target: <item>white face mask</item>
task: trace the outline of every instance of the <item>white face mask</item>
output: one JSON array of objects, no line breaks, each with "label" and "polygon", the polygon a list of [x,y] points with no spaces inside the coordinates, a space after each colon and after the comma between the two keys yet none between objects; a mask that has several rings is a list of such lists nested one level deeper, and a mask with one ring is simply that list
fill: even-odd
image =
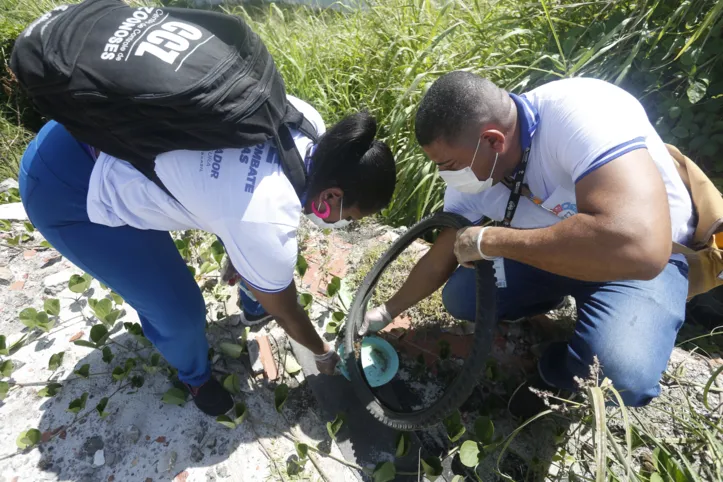
[{"label": "white face mask", "polygon": [[457,171],[452,171],[448,170],[438,172],[447,185],[463,193],[480,193],[490,188],[493,184],[493,175],[496,165],[498,157],[498,153],[496,153],[495,159],[492,170],[489,177],[485,181],[480,181],[474,173],[471,168],[474,163],[479,147],[481,139],[480,137],[470,166]]},{"label": "white face mask", "polygon": [[343,228],[347,226],[351,223],[351,220],[344,219],[342,215],[343,209],[343,196],[340,202],[340,219],[336,222],[332,223],[328,223],[314,213],[305,214],[310,221],[317,226],[322,229],[338,229]]}]

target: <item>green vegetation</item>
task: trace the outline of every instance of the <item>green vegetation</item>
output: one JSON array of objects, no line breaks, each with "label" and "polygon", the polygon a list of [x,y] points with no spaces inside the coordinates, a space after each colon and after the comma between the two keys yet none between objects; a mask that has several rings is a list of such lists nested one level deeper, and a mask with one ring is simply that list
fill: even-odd
[{"label": "green vegetation", "polygon": [[[329,124],[358,108],[368,108],[378,117],[382,136],[392,145],[399,165],[399,185],[393,202],[383,214],[389,223],[405,226],[442,207],[442,182],[413,139],[413,116],[421,95],[440,74],[457,68],[481,73],[511,91],[520,92],[561,77],[592,76],[617,83],[641,99],[664,140],[677,145],[715,175],[723,177],[723,40],[720,36],[723,0],[692,0],[680,3],[672,0],[613,1],[542,0],[537,2],[390,0],[366,4],[361,9],[343,8],[321,12],[305,8],[279,8],[275,4],[256,8],[229,7],[229,12],[246,17],[266,42],[286,81],[288,91],[312,103]],[[27,130],[37,129],[41,121],[28,106],[27,100],[17,92],[3,64],[0,68],[0,116],[1,175],[15,172],[17,161],[29,137]],[[0,0],[0,64],[5,62],[15,36],[26,24],[53,5],[53,1],[27,2]],[[163,3],[183,5],[182,0]]]}]

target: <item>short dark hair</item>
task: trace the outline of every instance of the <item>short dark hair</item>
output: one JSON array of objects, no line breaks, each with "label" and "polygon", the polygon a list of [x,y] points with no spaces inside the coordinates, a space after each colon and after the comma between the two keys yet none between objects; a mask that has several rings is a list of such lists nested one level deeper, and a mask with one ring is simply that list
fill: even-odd
[{"label": "short dark hair", "polygon": [[330,128],[319,140],[312,158],[312,171],[308,191],[312,196],[321,191],[330,187],[338,187],[344,191],[344,206],[356,206],[363,212],[377,212],[388,205],[394,192],[396,181],[396,167],[393,153],[387,144],[376,139],[377,125],[375,118],[365,110],[348,116]]},{"label": "short dark hair", "polygon": [[449,142],[455,142],[462,136],[481,123],[503,121],[509,113],[509,97],[506,92],[487,79],[472,73],[463,71],[454,71],[439,77],[432,85],[424,96],[416,113],[415,132],[418,143],[423,146],[429,145],[439,139]]}]

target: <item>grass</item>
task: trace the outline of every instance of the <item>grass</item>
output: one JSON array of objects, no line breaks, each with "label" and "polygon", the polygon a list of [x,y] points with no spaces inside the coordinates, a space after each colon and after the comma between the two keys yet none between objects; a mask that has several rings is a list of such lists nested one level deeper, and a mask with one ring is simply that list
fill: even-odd
[{"label": "grass", "polygon": [[[548,0],[533,2],[390,0],[364,4],[360,10],[344,6],[322,12],[306,8],[281,8],[274,4],[258,7],[229,6],[226,11],[245,17],[266,43],[284,77],[289,92],[311,102],[329,124],[360,108],[369,108],[379,119],[380,136],[390,143],[398,161],[399,183],[392,203],[383,214],[387,223],[406,226],[441,208],[443,184],[413,139],[413,116],[421,96],[440,74],[457,68],[483,74],[509,90],[519,92],[562,77],[593,76],[617,83],[641,98],[663,138],[693,155],[710,173],[723,172],[723,39],[719,38],[723,0],[693,0],[680,4],[671,0],[613,1]],[[0,43],[6,50],[19,29],[55,3],[48,0],[29,2],[0,0]],[[4,156],[2,172],[13,172],[17,153]],[[37,127],[22,104],[21,125],[32,130]],[[17,123],[16,105],[1,114],[12,123]],[[7,148],[20,152],[23,143],[11,143]],[[0,72],[1,80],[8,86],[8,76]],[[17,137],[3,128],[3,137]],[[169,1],[174,5],[184,5],[183,1]]]}]

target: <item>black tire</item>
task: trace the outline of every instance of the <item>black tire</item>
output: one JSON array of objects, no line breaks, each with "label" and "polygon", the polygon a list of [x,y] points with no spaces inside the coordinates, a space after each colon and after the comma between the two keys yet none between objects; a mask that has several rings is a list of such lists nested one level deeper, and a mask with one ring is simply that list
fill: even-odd
[{"label": "black tire", "polygon": [[399,412],[390,408],[377,398],[367,383],[360,366],[355,357],[354,344],[358,337],[357,332],[363,321],[367,304],[379,279],[386,268],[413,242],[425,233],[438,228],[453,228],[458,229],[471,225],[466,219],[460,216],[448,213],[439,213],[426,218],[411,228],[395,242],[377,262],[363,280],[355,296],[348,314],[345,341],[346,365],[354,389],[361,402],[377,420],[397,430],[409,431],[429,427],[440,422],[462,405],[471,394],[477,384],[478,376],[483,370],[490,350],[496,323],[496,285],[492,263],[484,261],[476,263],[477,297],[474,341],[470,351],[458,375],[449,385],[441,397],[429,407],[413,412]]}]

